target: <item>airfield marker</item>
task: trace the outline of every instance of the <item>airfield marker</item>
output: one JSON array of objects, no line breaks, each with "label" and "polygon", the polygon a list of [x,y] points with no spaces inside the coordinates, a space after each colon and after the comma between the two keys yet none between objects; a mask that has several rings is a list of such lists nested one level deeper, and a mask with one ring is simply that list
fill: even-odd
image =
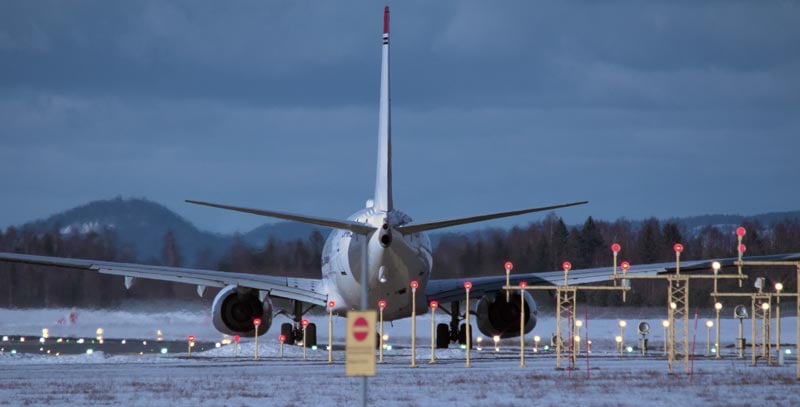
[{"label": "airfield marker", "polygon": [[254,359],[257,360],[258,358],[258,329],[262,322],[260,318],[255,318],[253,319],[254,329],[254,337],[255,341],[254,354]]},{"label": "airfield marker", "polygon": [[384,334],[383,323],[383,312],[387,305],[386,300],[378,300],[379,314],[379,363],[383,363]]},{"label": "airfield marker", "polygon": [[416,366],[416,349],[415,345],[416,341],[416,291],[419,285],[418,280],[413,280],[409,283],[412,290],[412,323],[411,327],[412,331],[411,336],[411,363],[410,367],[414,368],[418,366]]},{"label": "airfield marker", "polygon": [[307,327],[310,322],[306,318],[301,321],[303,332],[303,360],[305,361],[307,357],[306,335]]},{"label": "airfield marker", "polygon": [[435,363],[435,340],[436,336],[435,327],[435,312],[438,307],[438,301],[434,300],[430,300],[431,316],[431,359],[429,363]]},{"label": "airfield marker", "polygon": [[467,368],[471,367],[470,362],[471,337],[470,322],[469,292],[472,287],[472,283],[468,281],[464,282],[464,286],[466,293],[466,302],[465,317],[466,325],[465,323],[466,337],[466,363],[465,367]]},{"label": "airfield marker", "polygon": [[525,298],[524,296],[527,283],[524,281],[519,282],[520,290],[520,299],[521,303],[520,310],[520,367],[525,367],[524,345],[525,309]]},{"label": "airfield marker", "polygon": [[328,302],[329,312],[329,320],[328,326],[329,330],[328,347],[328,363],[333,363],[332,356],[332,347],[333,325],[333,309],[335,305],[335,301],[331,300]]}]

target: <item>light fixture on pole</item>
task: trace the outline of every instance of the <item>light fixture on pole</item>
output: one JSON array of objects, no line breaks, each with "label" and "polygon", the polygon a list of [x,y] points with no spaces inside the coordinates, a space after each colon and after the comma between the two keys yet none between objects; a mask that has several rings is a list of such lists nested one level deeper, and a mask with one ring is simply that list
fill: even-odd
[{"label": "light fixture on pole", "polygon": [[744,356],[745,341],[743,329],[743,320],[748,318],[748,314],[747,309],[744,305],[737,305],[734,309],[734,317],[739,320],[739,327],[737,340],[738,358],[743,360]]},{"label": "light fixture on pole", "polygon": [[379,363],[383,363],[384,345],[384,331],[383,314],[385,307],[386,309],[387,304],[386,300],[378,300],[379,316]]},{"label": "light fixture on pole", "polygon": [[[583,324],[582,320],[578,319],[575,320],[576,334],[576,338],[580,338],[581,336],[581,328]],[[576,348],[576,350],[575,354],[578,355],[580,352],[580,340],[577,340],[575,344]]]},{"label": "light fixture on pole", "polygon": [[471,341],[470,316],[470,308],[469,304],[470,290],[472,287],[472,282],[466,281],[463,285],[465,290],[466,296],[465,320],[466,346],[466,362],[465,367],[471,367],[470,362]]},{"label": "light fixture on pole", "polygon": [[412,292],[412,300],[411,304],[412,310],[412,319],[411,346],[411,363],[410,367],[414,368],[418,366],[416,366],[416,349],[415,345],[416,341],[416,291],[419,285],[418,280],[411,280],[410,285]]},{"label": "light fixture on pole", "polygon": [[[626,277],[627,273],[630,268],[630,264],[628,261],[624,261],[621,263],[621,267],[623,271],[623,275],[622,286],[624,287],[628,287],[630,286],[630,282],[631,281],[624,277]],[[622,292],[623,303],[626,302],[626,296],[627,290],[626,290]]]},{"label": "light fixture on pole", "polygon": [[718,291],[717,286],[718,282],[716,277],[718,274],[721,267],[721,265],[719,261],[714,261],[712,264],[712,269],[715,277],[714,280],[714,290],[713,288],[714,295],[716,295]]},{"label": "light fixture on pole", "polygon": [[706,322],[707,332],[707,350],[706,355],[710,355],[711,351],[711,343],[710,339],[711,329],[715,323],[711,320],[707,320]]},{"label": "light fixture on pole", "polygon": [[528,284],[524,281],[519,281],[520,291],[520,343],[520,367],[524,367],[525,365],[524,351],[525,315],[525,288]]},{"label": "light fixture on pole", "polygon": [[335,306],[335,301],[331,299],[328,303],[329,314],[328,329],[329,327],[328,350],[328,363],[333,363],[332,354],[332,348],[333,326],[333,310]]},{"label": "light fixture on pole", "polygon": [[668,329],[670,325],[670,324],[669,320],[662,320],[662,325],[664,329],[664,354],[667,355],[668,349],[667,350],[668,342]]},{"label": "light fixture on pole", "polygon": [[437,300],[431,300],[429,304],[431,311],[431,358],[429,363],[435,363],[435,335],[436,337],[435,330],[435,312],[439,305]]},{"label": "light fixture on pole", "polygon": [[[743,238],[746,234],[746,229],[740,225],[736,230],[737,239],[738,257],[737,266],[739,275],[742,276],[742,257],[744,252],[746,248],[742,243]],[[740,277],[739,281],[739,287],[742,288],[742,280]]]},{"label": "light fixture on pole", "polygon": [[614,286],[617,286],[617,282],[616,278],[617,274],[617,262],[618,254],[621,250],[621,246],[617,243],[612,243],[611,248],[613,255],[613,268]]},{"label": "light fixture on pole", "polygon": [[301,322],[302,327],[303,339],[303,360],[305,361],[307,358],[307,336],[306,334],[308,325],[310,324],[310,321],[304,318]]},{"label": "light fixture on pole", "polygon": [[720,312],[723,307],[722,303],[716,302],[714,306],[716,313],[716,324],[715,347],[715,359],[721,359],[720,338]]},{"label": "light fixture on pole", "polygon": [[780,353],[781,337],[781,328],[780,305],[780,296],[781,292],[784,288],[782,283],[779,282],[775,284],[775,290],[777,294],[776,299],[776,349],[778,353]]},{"label": "light fixture on pole", "polygon": [[[513,266],[512,262],[508,261],[506,261],[504,265],[505,272],[506,276],[506,287],[510,286],[510,273],[513,268]],[[510,290],[506,289],[506,303],[510,302]]]},{"label": "light fixture on pole", "polygon": [[[628,323],[624,320],[620,320],[619,322],[620,332],[620,336],[622,339],[623,344],[624,342],[624,331],[627,324]],[[625,346],[623,345],[622,345],[623,347]]]},{"label": "light fixture on pole", "polygon": [[650,326],[648,322],[643,321],[638,324],[638,332],[641,336],[641,352],[644,357],[646,355],[647,349],[648,341],[646,337],[650,332]]}]

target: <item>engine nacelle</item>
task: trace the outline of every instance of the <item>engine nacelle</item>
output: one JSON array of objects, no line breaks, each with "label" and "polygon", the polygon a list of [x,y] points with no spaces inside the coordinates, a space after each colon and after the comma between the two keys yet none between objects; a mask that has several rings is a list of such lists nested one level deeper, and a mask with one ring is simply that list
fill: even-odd
[{"label": "engine nacelle", "polygon": [[272,303],[267,295],[262,303],[260,299],[258,290],[230,285],[224,288],[216,296],[212,305],[212,314],[214,327],[222,333],[230,335],[254,335],[255,329],[253,322],[254,318],[261,318],[261,324],[258,329],[258,335],[262,335],[268,331],[272,322]]},{"label": "engine nacelle", "polygon": [[521,299],[518,292],[512,292],[508,303],[504,291],[485,294],[477,303],[476,319],[480,332],[489,337],[497,335],[503,338],[520,336],[520,311],[524,312],[524,335],[533,330],[536,324],[538,311],[534,300],[528,291],[524,291],[525,305],[524,310],[521,310]]}]

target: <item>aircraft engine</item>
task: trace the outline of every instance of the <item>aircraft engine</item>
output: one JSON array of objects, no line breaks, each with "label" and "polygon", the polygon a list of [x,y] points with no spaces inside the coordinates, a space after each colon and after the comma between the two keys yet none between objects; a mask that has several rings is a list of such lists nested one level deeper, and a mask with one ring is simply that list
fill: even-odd
[{"label": "aircraft engine", "polygon": [[259,298],[258,290],[230,285],[224,288],[217,294],[213,302],[212,309],[213,323],[215,328],[222,333],[230,335],[253,335],[255,328],[253,322],[253,318],[261,318],[262,322],[258,330],[258,335],[262,335],[268,331],[272,322],[272,305],[268,295],[263,302]]},{"label": "aircraft engine", "polygon": [[[512,337],[518,337],[520,333],[520,323],[521,301],[519,292],[511,292],[510,301],[506,303],[506,295],[504,291],[489,293],[480,298],[477,304],[476,319],[480,332],[487,336],[492,337],[498,334],[501,338]],[[523,311],[525,316],[524,335],[533,330],[536,324],[538,312],[533,298],[527,290],[524,294],[525,298],[525,307]]]}]

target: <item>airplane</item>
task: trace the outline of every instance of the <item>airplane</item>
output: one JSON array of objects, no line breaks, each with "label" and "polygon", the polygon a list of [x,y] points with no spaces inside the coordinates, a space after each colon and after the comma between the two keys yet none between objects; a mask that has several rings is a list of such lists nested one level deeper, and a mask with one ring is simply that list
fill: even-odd
[{"label": "airplane", "polygon": [[[430,299],[450,306],[439,307],[450,315],[450,323],[437,325],[436,342],[440,349],[453,342],[466,343],[466,322],[474,315],[479,331],[488,336],[513,337],[530,332],[536,326],[537,306],[529,291],[525,291],[525,308],[522,310],[520,296],[497,295],[504,292],[505,276],[482,277],[472,280],[471,298],[476,298],[475,309],[461,311],[461,303],[465,298],[462,279],[432,279],[432,246],[426,232],[448,227],[586,204],[582,201],[437,221],[417,223],[393,205],[392,182],[391,119],[389,61],[389,6],[383,14],[382,55],[380,85],[377,168],[374,197],[366,201],[365,207],[345,219],[335,219],[191,200],[188,203],[333,228],[325,243],[322,253],[321,279],[268,276],[242,273],[30,255],[14,253],[0,253],[0,261],[70,268],[123,276],[126,289],[138,278],[178,282],[196,285],[198,294],[202,296],[208,286],[221,288],[213,301],[211,309],[213,324],[218,331],[231,335],[262,335],[268,331],[276,314],[283,313],[292,318],[293,322],[281,324],[281,334],[296,341],[302,338],[301,320],[314,307],[322,307],[338,315],[344,315],[350,310],[377,306],[379,301],[385,301],[384,319],[388,321],[410,317],[413,309],[418,313],[427,312]],[[563,272],[515,274],[512,285],[524,280],[532,284],[562,284],[564,279]],[[609,268],[585,270],[569,280],[577,284],[609,280]],[[669,272],[671,264],[633,266],[628,274]],[[316,327],[311,323],[306,329],[306,346],[316,345]],[[272,299],[291,300],[290,309],[274,312]],[[682,265],[683,270],[706,267],[706,261]],[[418,283],[416,302],[412,304],[411,281]],[[520,312],[524,312],[524,332],[520,332]],[[365,298],[361,293],[365,287],[368,294]],[[256,318],[261,320],[260,326],[253,323]]]}]

